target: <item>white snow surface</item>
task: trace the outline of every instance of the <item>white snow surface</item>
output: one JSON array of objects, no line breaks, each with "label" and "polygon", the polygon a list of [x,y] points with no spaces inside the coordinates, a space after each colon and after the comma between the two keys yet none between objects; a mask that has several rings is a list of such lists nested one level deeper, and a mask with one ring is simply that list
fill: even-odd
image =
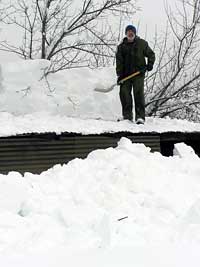
[{"label": "white snow surface", "polygon": [[97,134],[123,131],[134,132],[163,132],[176,131],[189,132],[200,131],[200,123],[194,123],[182,120],[172,119],[147,118],[145,125],[137,125],[126,121],[116,122],[117,118],[121,117],[121,106],[119,100],[119,87],[116,86],[112,92],[106,94],[95,92],[94,88],[98,87],[103,88],[111,85],[116,82],[115,67],[107,68],[102,68],[93,70],[88,68],[68,70],[49,75],[46,82],[43,71],[49,67],[49,61],[43,60],[28,60],[9,63],[2,66],[2,78],[0,78],[0,136],[6,136],[19,134],[36,132],[40,133],[47,132],[54,132],[58,133],[65,132],[70,132],[88,134]]},{"label": "white snow surface", "polygon": [[127,120],[122,121],[118,122],[116,121],[106,120],[103,116],[102,119],[87,119],[75,117],[70,117],[58,114],[52,114],[45,112],[40,112],[31,114],[21,115],[17,116],[6,112],[0,112],[0,137],[27,133],[37,133],[54,132],[60,134],[64,132],[75,133],[80,133],[85,135],[90,134],[114,133],[117,132],[130,132],[134,133],[145,132],[155,132],[159,133],[170,132],[200,132],[200,123],[195,123],[184,120],[172,119],[168,118],[164,119],[156,118],[146,118],[145,125],[137,125]]},{"label": "white snow surface", "polygon": [[[37,176],[26,172],[24,176],[12,171],[7,175],[0,175],[0,266],[7,267],[36,267],[72,267],[88,266],[127,267],[131,266],[144,267],[200,267],[200,159],[191,148],[182,143],[175,146],[173,157],[164,157],[158,152],[152,153],[149,148],[141,144],[132,144],[130,140],[122,137],[117,147],[94,151],[85,159],[75,159],[64,165],[57,165]],[[36,132],[73,132],[86,134],[123,131],[138,132],[161,132],[176,131],[191,132],[200,131],[200,124],[179,120],[148,118],[145,125],[136,125],[127,121],[114,122],[120,115],[118,88],[108,94],[95,93],[93,88],[108,86],[115,82],[114,68],[100,69],[96,70],[86,69],[65,71],[50,75],[47,82],[41,78],[45,69],[50,65],[48,61],[36,60],[34,61],[21,61],[2,66],[2,74],[0,78],[0,136],[5,136]]]},{"label": "white snow surface", "polygon": [[122,138],[117,147],[94,151],[85,159],[76,159],[63,166],[57,165],[40,175],[26,173],[23,178],[19,173],[12,172],[7,175],[0,175],[0,266],[66,266],[67,262],[71,266],[124,266],[188,266],[188,260],[194,266],[199,266],[200,260],[198,252],[200,247],[200,159],[184,144],[178,145],[175,150],[180,154],[167,158],[158,153],[151,153],[149,148],[141,144],[132,144],[129,139]]}]

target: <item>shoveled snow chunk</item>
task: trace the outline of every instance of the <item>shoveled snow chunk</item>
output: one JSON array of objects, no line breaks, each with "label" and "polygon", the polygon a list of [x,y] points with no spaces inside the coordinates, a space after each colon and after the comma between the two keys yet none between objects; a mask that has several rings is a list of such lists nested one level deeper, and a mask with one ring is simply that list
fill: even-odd
[{"label": "shoveled snow chunk", "polygon": [[182,158],[190,158],[190,157],[194,158],[198,157],[195,153],[195,152],[192,147],[187,145],[184,143],[178,143],[176,144],[175,144],[173,152],[174,156],[176,155]]},{"label": "shoveled snow chunk", "polygon": [[133,144],[130,139],[123,137],[122,137],[118,143],[118,145],[117,149],[120,149],[128,151],[135,154],[136,155],[146,155],[144,154],[148,155],[151,150],[151,148],[147,147],[143,144],[139,143],[135,143]]}]

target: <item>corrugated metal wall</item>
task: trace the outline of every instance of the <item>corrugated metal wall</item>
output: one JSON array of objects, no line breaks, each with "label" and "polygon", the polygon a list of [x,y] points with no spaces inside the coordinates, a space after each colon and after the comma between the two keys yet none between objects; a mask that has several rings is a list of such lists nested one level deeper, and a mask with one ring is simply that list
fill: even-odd
[{"label": "corrugated metal wall", "polygon": [[59,135],[52,133],[47,134],[37,134],[23,135],[12,137],[4,137],[0,138],[0,172],[5,174],[11,171],[39,173],[48,169],[56,164],[63,164],[75,158],[84,158],[92,151],[96,149],[104,149],[110,147],[116,147],[118,142],[123,135],[135,143],[142,143],[150,147],[154,151],[160,151],[160,136],[155,134],[136,134],[120,133],[96,135],[86,135],[70,134],[66,133]]},{"label": "corrugated metal wall", "polygon": [[160,136],[161,147],[161,151],[162,155],[167,156],[172,156],[173,154],[174,144],[178,143],[183,142],[187,145],[192,147],[197,155],[200,157],[200,132],[165,132],[167,133],[162,133]]}]

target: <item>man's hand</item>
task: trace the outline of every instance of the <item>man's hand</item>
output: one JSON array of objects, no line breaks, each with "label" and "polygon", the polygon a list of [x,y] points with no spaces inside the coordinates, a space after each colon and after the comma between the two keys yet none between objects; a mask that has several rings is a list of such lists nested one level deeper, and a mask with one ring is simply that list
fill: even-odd
[{"label": "man's hand", "polygon": [[147,71],[152,71],[153,69],[153,64],[149,63],[148,63],[147,67]]},{"label": "man's hand", "polygon": [[145,74],[147,70],[147,67],[145,67],[141,69],[140,72],[141,74]]}]

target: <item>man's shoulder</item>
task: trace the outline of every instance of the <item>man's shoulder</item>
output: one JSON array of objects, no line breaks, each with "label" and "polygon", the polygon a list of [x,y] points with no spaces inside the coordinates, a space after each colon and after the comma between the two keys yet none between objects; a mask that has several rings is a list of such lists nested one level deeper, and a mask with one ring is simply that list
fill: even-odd
[{"label": "man's shoulder", "polygon": [[145,45],[149,43],[146,41],[146,40],[139,37],[136,38],[138,39],[136,39],[138,43]]},{"label": "man's shoulder", "polygon": [[117,46],[117,52],[123,52],[126,48],[126,41],[124,37],[119,44]]},{"label": "man's shoulder", "polygon": [[127,38],[126,37],[122,39],[118,45],[118,47],[122,47],[125,43],[126,45],[126,40]]},{"label": "man's shoulder", "polygon": [[[136,36],[135,41],[140,44],[144,44],[144,45],[149,43],[144,39],[143,39],[138,36]],[[127,37],[125,37],[125,39],[124,37],[118,45],[118,47],[123,47],[125,45],[126,46],[128,42]]]},{"label": "man's shoulder", "polygon": [[[135,42],[140,46],[144,46],[144,47],[149,44],[148,43],[145,39],[143,39],[138,36],[136,36]],[[117,44],[117,49],[122,49],[127,46],[128,40],[127,42],[127,37],[125,37],[125,39],[124,37],[118,45]]]}]

